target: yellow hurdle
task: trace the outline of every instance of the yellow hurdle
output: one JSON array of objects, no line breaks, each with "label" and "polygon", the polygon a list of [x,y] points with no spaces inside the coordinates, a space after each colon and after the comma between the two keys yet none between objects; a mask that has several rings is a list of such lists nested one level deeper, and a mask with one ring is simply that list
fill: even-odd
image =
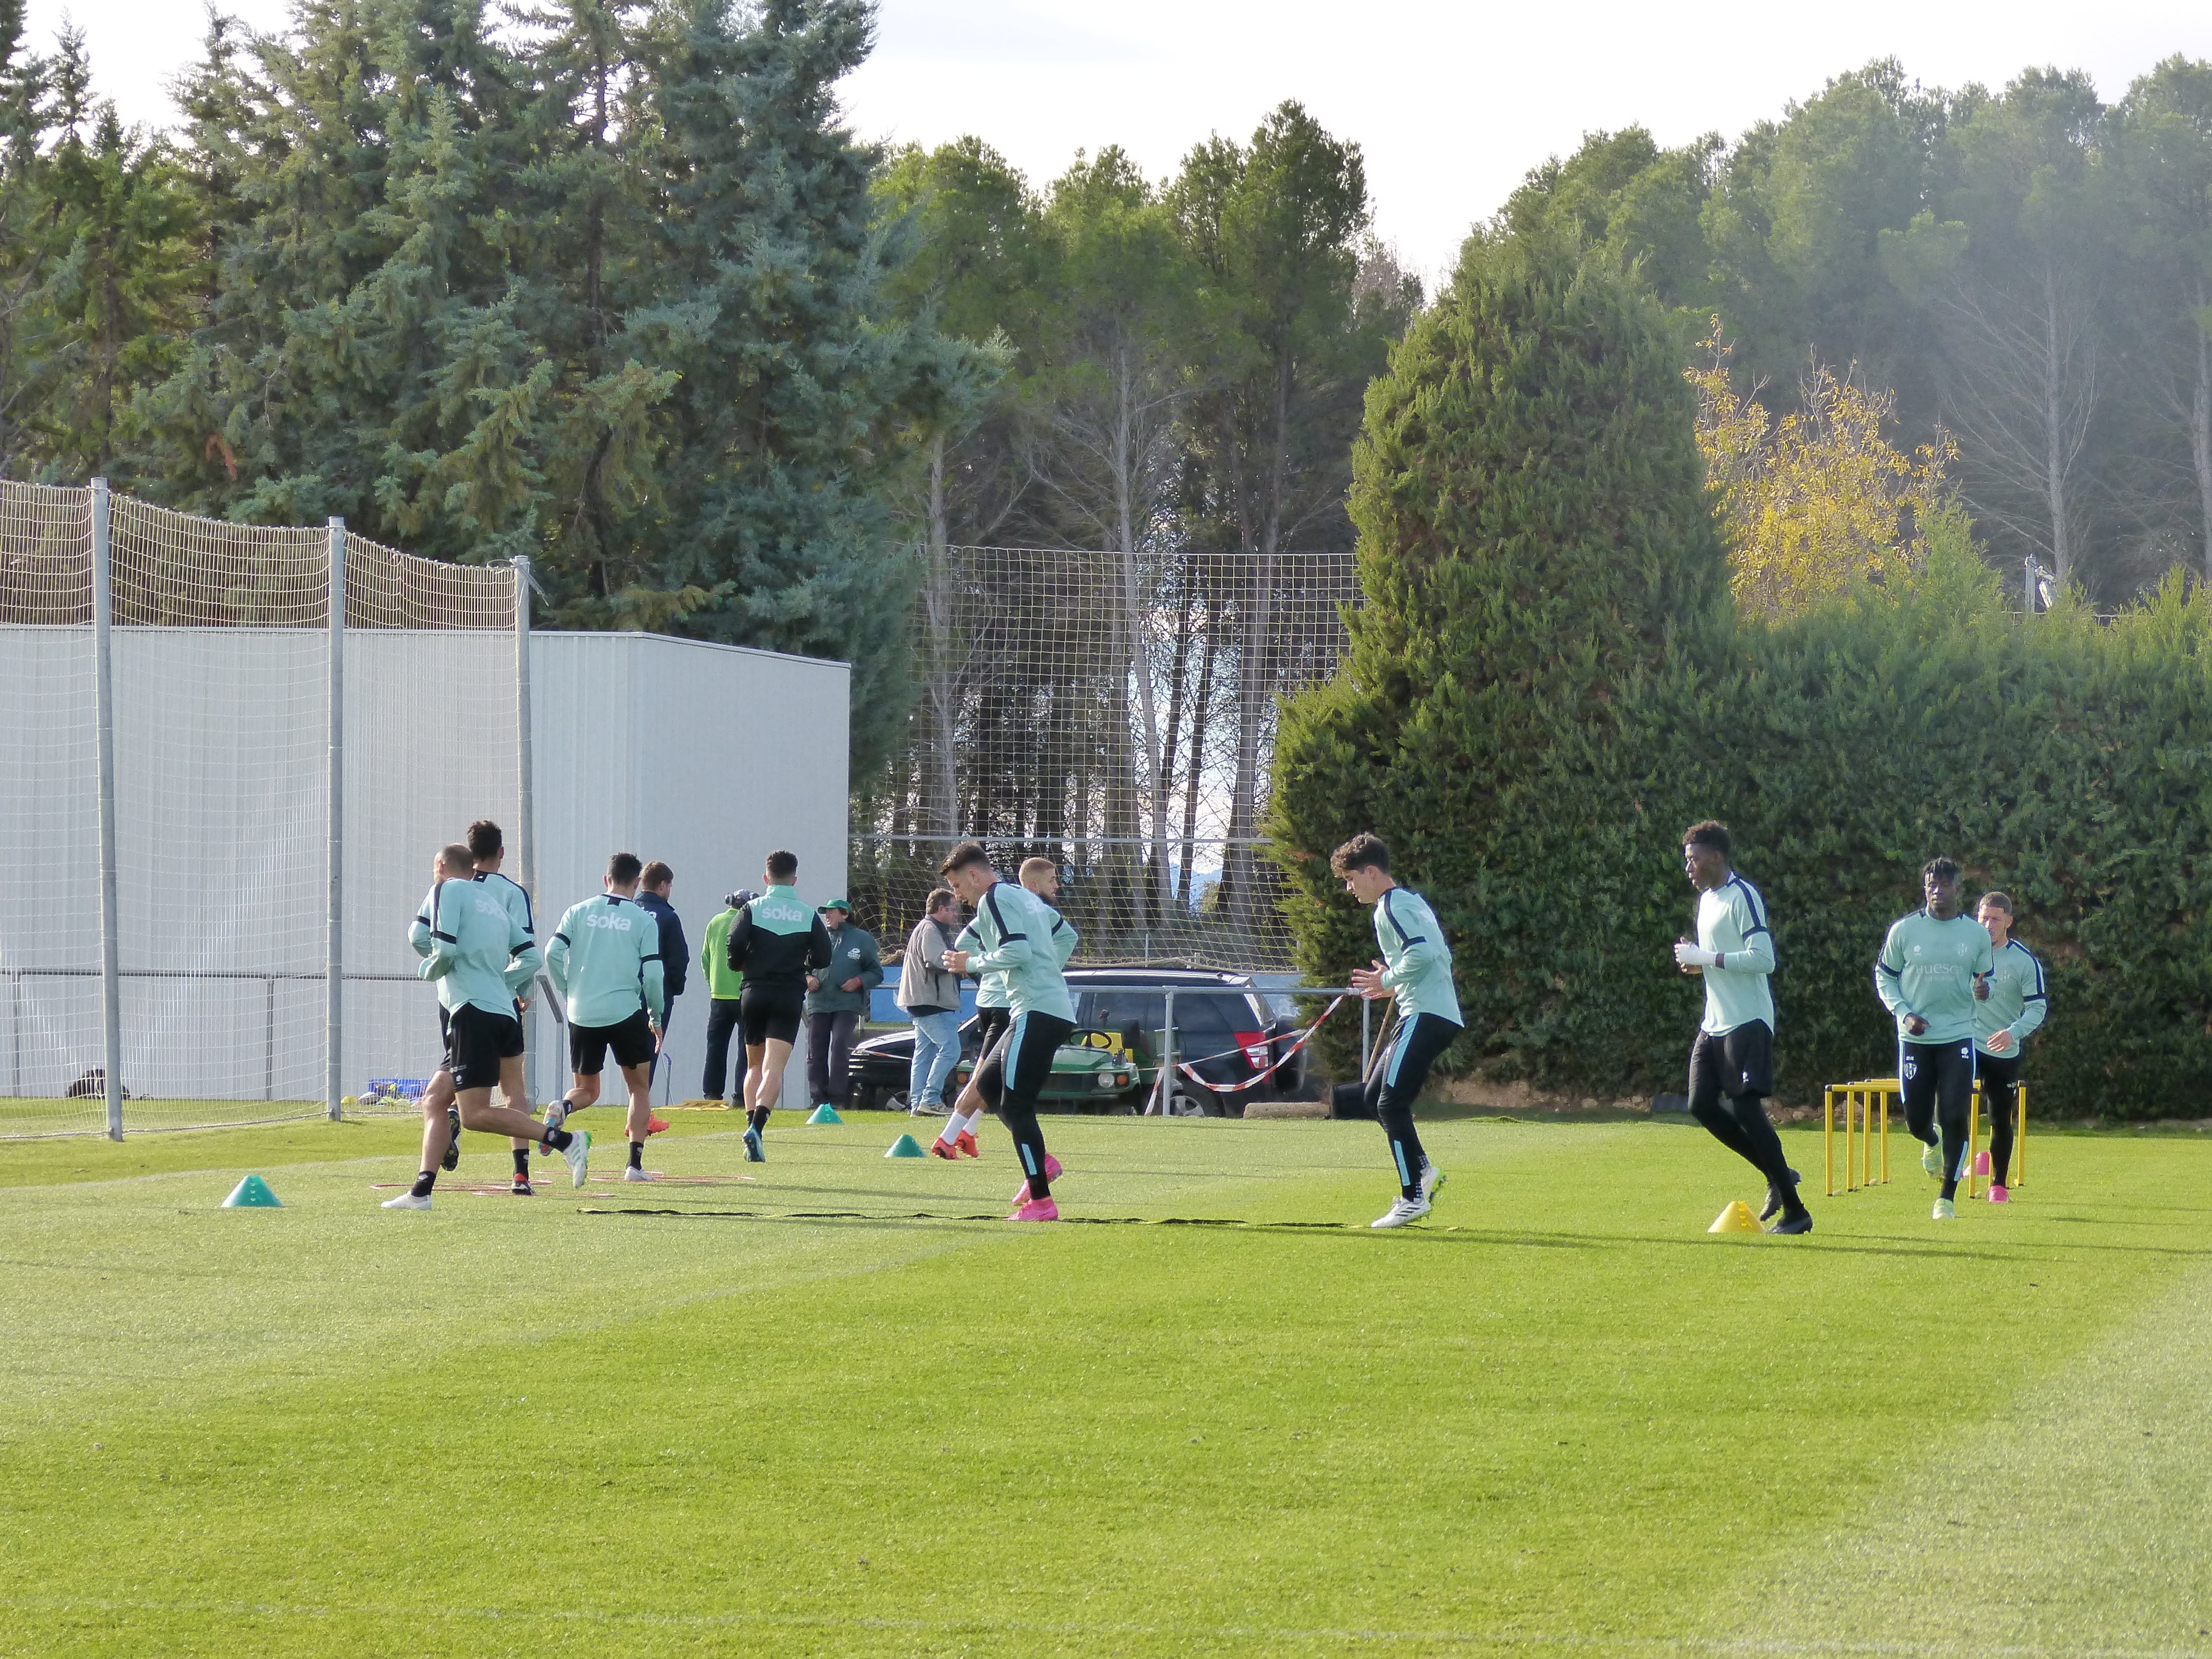
[{"label": "yellow hurdle", "polygon": [[1851,1192],[1890,1180],[1887,1147],[1890,1097],[1900,1092],[1900,1084],[1893,1078],[1829,1085],[1825,1092],[1824,1159],[1827,1196],[1838,1194],[1835,1146],[1838,1109],[1841,1106],[1843,1121],[1843,1192]]},{"label": "yellow hurdle", "polygon": [[[1899,1080],[1891,1077],[1826,1086],[1824,1099],[1824,1160],[1827,1196],[1889,1182],[1888,1135],[1891,1097],[1902,1097]],[[1982,1085],[1978,1078],[1971,1097],[1966,1196],[1978,1198],[1986,1189],[1986,1179],[1974,1173],[1973,1166],[1981,1149]],[[2024,1082],[2016,1089],[2015,1134],[2008,1188],[2024,1186],[2027,1115],[2027,1086]],[[1838,1189],[1836,1145],[1839,1108],[1843,1138],[1842,1187]]]}]

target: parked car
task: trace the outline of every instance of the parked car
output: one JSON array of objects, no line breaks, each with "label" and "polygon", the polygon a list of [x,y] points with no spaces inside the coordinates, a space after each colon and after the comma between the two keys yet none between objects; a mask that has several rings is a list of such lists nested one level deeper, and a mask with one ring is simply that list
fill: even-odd
[{"label": "parked car", "polygon": [[[1195,1066],[1200,1083],[1180,1077],[1169,1105],[1172,1115],[1241,1116],[1251,1093],[1295,1094],[1305,1083],[1307,1054],[1302,1050],[1255,1091],[1227,1092],[1276,1064],[1296,1037],[1296,1021],[1273,1010],[1249,975],[1213,971],[1138,967],[1069,969],[1066,977],[1075,1004],[1077,1029],[1060,1050],[1039,1105],[1045,1109],[1134,1113],[1144,1109],[1157,1084],[1164,1049],[1167,990],[1174,988],[1177,1058]],[[903,1107],[909,1082],[914,1036],[910,1028],[872,1036],[854,1046],[851,1060],[854,1104],[865,1108]],[[946,1097],[964,1083],[975,1063],[980,1015],[962,1024],[963,1054]]]}]

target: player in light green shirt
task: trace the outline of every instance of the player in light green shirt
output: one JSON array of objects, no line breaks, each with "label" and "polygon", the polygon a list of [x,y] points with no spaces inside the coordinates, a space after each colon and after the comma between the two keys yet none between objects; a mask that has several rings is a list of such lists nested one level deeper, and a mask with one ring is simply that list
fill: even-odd
[{"label": "player in light green shirt", "polygon": [[574,1082],[562,1106],[548,1111],[555,1122],[597,1103],[606,1054],[611,1048],[628,1091],[626,1182],[647,1181],[641,1158],[651,1121],[649,1086],[666,1004],[659,921],[635,902],[641,866],[635,854],[624,852],[611,856],[600,894],[569,908],[549,945],[546,958],[549,976],[566,1003]]},{"label": "player in light green shirt", "polygon": [[1370,1227],[1394,1230],[1426,1216],[1446,1176],[1427,1157],[1415,1129],[1413,1109],[1431,1066],[1463,1030],[1449,943],[1431,907],[1417,894],[1396,883],[1390,872],[1389,847],[1376,836],[1363,832],[1334,851],[1330,868],[1358,902],[1375,907],[1374,928],[1382,957],[1349,975],[1352,988],[1371,1000],[1389,996],[1396,1003],[1398,1026],[1363,1086],[1363,1099],[1385,1130],[1401,1188],[1400,1198]]},{"label": "player in light green shirt", "polygon": [[[502,1062],[523,1053],[521,1025],[514,1012],[516,991],[529,982],[541,960],[537,946],[496,895],[475,880],[474,856],[465,843],[443,848],[433,865],[436,882],[416,921],[425,937],[421,976],[434,982],[447,1018],[447,1059],[461,1123],[466,1128],[541,1142],[567,1158],[574,1186],[584,1184],[590,1138],[539,1123],[517,1109],[490,1105],[491,1087],[500,1080]],[[410,1192],[384,1204],[389,1209],[428,1209],[439,1165],[451,1138],[446,1111],[425,1091],[422,1170]]]},{"label": "player in light green shirt", "polygon": [[2019,1087],[2026,1039],[2043,1024],[2048,1006],[2045,968],[2023,943],[2010,935],[2015,915],[2012,899],[2002,891],[1990,891],[1980,899],[1977,918],[1990,937],[1994,963],[1987,999],[1977,1004],[1976,1068],[1990,1125],[1990,1144],[1976,1169],[1991,1176],[1986,1196],[1991,1203],[2008,1203],[2012,1158],[2018,1121]]},{"label": "player in light green shirt", "polygon": [[1774,1006],[1768,981],[1777,963],[1765,899],[1732,866],[1732,838],[1724,824],[1707,819],[1685,830],[1682,848],[1685,874],[1698,894],[1696,940],[1679,939],[1673,953],[1681,971],[1703,977],[1705,1011],[1689,1058],[1689,1111],[1723,1144],[1765,1175],[1768,1187],[1760,1219],[1774,1219],[1771,1231],[1796,1235],[1811,1231],[1813,1220],[1796,1194],[1799,1174],[1790,1167],[1763,1102],[1773,1094]]},{"label": "player in light green shirt", "polygon": [[1960,866],[1952,858],[1937,857],[1921,872],[1924,907],[1892,925],[1874,969],[1877,994],[1897,1020],[1900,1082],[1909,1129],[1923,1143],[1923,1168],[1942,1183],[1932,1215],[1938,1220],[1954,1218],[1955,1190],[1965,1172],[1975,1060],[1976,1002],[1987,998],[1994,959],[1990,934],[1980,924],[1960,912]]}]

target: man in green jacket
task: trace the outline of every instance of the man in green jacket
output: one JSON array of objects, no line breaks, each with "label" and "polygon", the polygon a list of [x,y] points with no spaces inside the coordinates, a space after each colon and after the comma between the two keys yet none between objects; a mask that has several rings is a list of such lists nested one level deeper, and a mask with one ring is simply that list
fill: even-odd
[{"label": "man in green jacket", "polygon": [[[740,908],[754,896],[743,889],[726,896],[725,908],[708,923],[700,951],[699,966],[708,987],[711,1001],[707,1029],[707,1048],[701,1094],[707,1099],[725,1099],[731,1109],[741,1108],[747,1066],[741,1029],[743,973],[730,967],[727,958],[727,935]],[[728,1073],[732,1034],[738,1033],[734,1074]]]},{"label": "man in green jacket", "polygon": [[872,992],[884,978],[877,943],[872,935],[852,923],[850,902],[840,896],[817,907],[831,943],[830,963],[808,976],[805,1004],[809,1038],[808,1069],[811,1091],[815,1103],[842,1108],[850,1105],[849,1057],[856,1029],[868,1009]]}]

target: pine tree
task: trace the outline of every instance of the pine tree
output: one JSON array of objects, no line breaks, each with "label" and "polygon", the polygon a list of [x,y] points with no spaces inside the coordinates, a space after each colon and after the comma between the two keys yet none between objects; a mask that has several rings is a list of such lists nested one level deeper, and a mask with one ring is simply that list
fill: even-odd
[{"label": "pine tree", "polygon": [[1285,706],[1278,749],[1272,828],[1302,900],[1291,908],[1305,967],[1336,976],[1374,954],[1366,920],[1328,874],[1328,851],[1359,830],[1375,830],[1393,846],[1398,872],[1428,894],[1452,940],[1475,1052],[1515,1051],[1540,1076],[1555,1044],[1604,1053],[1603,1031],[1579,1026],[1576,988],[1596,981],[1611,939],[1656,924],[1674,896],[1650,859],[1648,813],[1668,816],[1686,785],[1661,750],[1622,738],[1648,716],[1649,690],[1698,657],[1674,648],[1678,634],[1706,640],[1725,614],[1726,571],[1695,439],[1695,402],[1680,374],[1686,344],[1656,305],[1607,261],[1577,262],[1568,241],[1473,245],[1452,289],[1414,327],[1370,392],[1351,496],[1365,606],[1352,618],[1348,664],[1335,683]]},{"label": "pine tree", "polygon": [[872,40],[872,9],[865,0],[769,0],[743,21],[726,0],[693,0],[669,22],[651,74],[664,267],[671,279],[658,304],[630,317],[630,336],[648,344],[655,362],[686,370],[669,401],[672,434],[662,479],[670,532],[637,570],[644,587],[703,594],[682,626],[708,635],[851,662],[854,775],[863,775],[902,731],[910,693],[906,632],[913,597],[914,563],[896,550],[888,490],[947,401],[970,393],[980,356],[922,324],[894,320],[884,287],[901,249],[870,194],[878,154],[838,124],[834,83],[863,60]]}]

